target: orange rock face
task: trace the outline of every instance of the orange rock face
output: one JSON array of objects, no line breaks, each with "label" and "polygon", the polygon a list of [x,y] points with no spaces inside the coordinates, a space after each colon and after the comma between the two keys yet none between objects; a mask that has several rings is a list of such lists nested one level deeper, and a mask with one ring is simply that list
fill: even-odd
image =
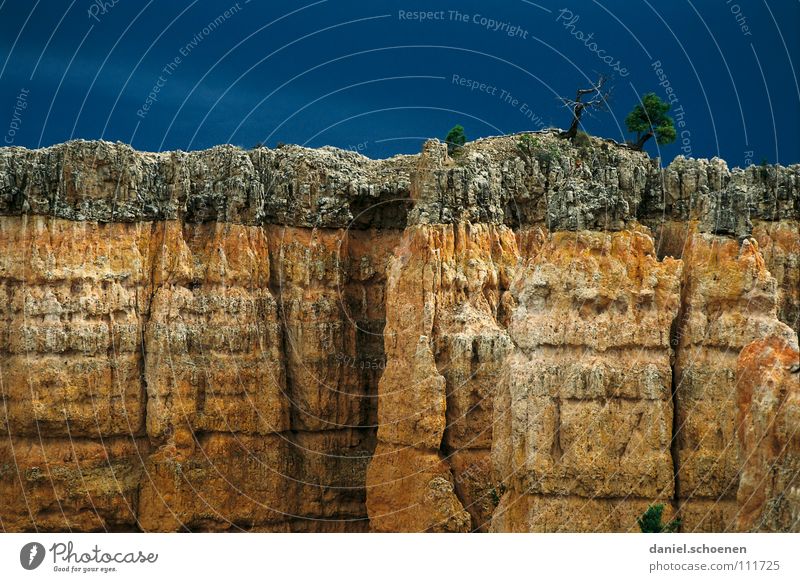
[{"label": "orange rock face", "polygon": [[234,530],[257,531],[366,531],[367,523],[364,513],[364,484],[366,467],[371,454],[371,447],[357,431],[323,432],[301,434],[283,433],[257,436],[226,433],[211,433],[198,436],[193,450],[177,452],[167,447],[151,455],[146,463],[147,478],[143,479],[139,503],[140,527],[146,531],[217,531]]},{"label": "orange rock face", "polygon": [[0,449],[0,491],[3,528],[11,530],[64,530],[143,529],[147,531],[198,530],[363,531],[368,528],[365,504],[366,467],[374,449],[376,384],[383,368],[384,281],[387,261],[398,235],[393,231],[270,229],[225,223],[183,224],[174,220],[147,224],[96,224],[32,217],[0,218],[0,283],[4,290],[1,371],[5,413],[0,420],[7,438]]},{"label": "orange rock face", "polygon": [[737,370],[737,437],[739,448],[740,475],[737,498],[736,528],[741,531],[800,532],[800,354],[796,341],[792,342],[776,335],[749,344],[739,355]]},{"label": "orange rock face", "polygon": [[673,494],[673,471],[670,453],[672,418],[670,351],[670,327],[679,307],[680,261],[656,259],[652,240],[645,232],[624,231],[611,234],[588,232],[553,234],[548,243],[518,273],[511,289],[518,303],[508,330],[515,350],[506,362],[495,400],[492,452],[495,468],[506,491],[491,521],[494,531],[627,531],[636,525],[635,512],[646,509],[649,501],[670,499]]},{"label": "orange rock face", "polygon": [[0,479],[2,522],[7,530],[39,530],[464,531],[628,531],[651,501],[675,501],[686,530],[785,529],[793,527],[795,483],[793,373],[785,370],[793,334],[776,316],[793,308],[791,229],[757,231],[769,247],[765,258],[756,242],[690,232],[680,260],[658,259],[647,231],[558,233],[484,225],[421,225],[398,231],[258,227],[221,223],[97,224],[29,217],[0,219],[0,283],[3,287],[2,390],[5,403]]},{"label": "orange rock face", "polygon": [[266,236],[261,228],[215,223],[184,225],[170,221],[153,226],[157,234],[153,259],[153,292],[143,338],[148,357],[144,371],[148,397],[147,424],[148,434],[154,442],[171,441],[178,446],[191,445],[193,433],[218,431],[265,435],[289,429],[290,402],[286,397],[286,380],[282,357],[282,337],[277,304],[270,290],[270,258]]},{"label": "orange rock face", "polygon": [[680,502],[685,531],[719,531],[731,528],[738,510],[736,497],[739,484],[740,464],[736,428],[737,358],[741,350],[752,341],[775,334],[788,340],[795,334],[777,318],[777,283],[768,270],[756,242],[752,238],[741,243],[728,238],[705,234],[690,234],[684,253],[683,312],[677,328],[677,356],[675,364],[675,386],[677,403],[675,450]]},{"label": "orange rock face", "polygon": [[148,445],[145,439],[126,437],[109,437],[99,440],[79,437],[72,439],[6,436],[0,443],[0,515],[4,531],[129,531],[137,529],[139,485],[146,479],[142,459],[147,455]]},{"label": "orange rock face", "polygon": [[779,319],[794,329],[796,333],[800,334],[800,222],[787,220],[772,222],[760,221],[754,224],[753,236],[757,241],[767,267],[771,275],[775,277],[778,288],[778,315]]},{"label": "orange rock face", "polygon": [[0,416],[0,431],[20,436],[73,438],[144,434],[145,398],[140,376],[143,362],[141,351],[142,315],[149,308],[152,234],[149,225],[92,224],[45,219],[41,217],[20,218],[0,217],[0,279],[3,301],[0,307],[4,323],[0,341],[6,414]]},{"label": "orange rock face", "polygon": [[[518,261],[515,236],[508,228],[462,224],[410,227],[399,244],[388,270],[385,338],[387,366],[379,385],[378,412],[378,448],[369,468],[367,505],[372,529],[379,531],[465,531],[487,527],[492,508],[490,493],[493,487],[488,466],[493,388],[511,344],[500,322],[505,318],[503,297]],[[408,495],[408,491],[426,492],[422,494]]]}]

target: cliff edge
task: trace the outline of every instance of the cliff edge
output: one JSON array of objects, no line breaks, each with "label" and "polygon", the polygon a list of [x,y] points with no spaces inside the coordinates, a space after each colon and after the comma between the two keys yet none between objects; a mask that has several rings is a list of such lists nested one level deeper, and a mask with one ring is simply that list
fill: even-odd
[{"label": "cliff edge", "polygon": [[683,531],[800,531],[800,384],[797,337],[800,326],[800,165],[728,168],[724,161],[677,158],[668,166],[612,141],[593,138],[578,148],[549,131],[477,140],[450,157],[444,144],[429,140],[419,155],[373,160],[339,149],[217,147],[199,152],[143,153],[119,143],[74,141],[38,150],[0,148],[0,394],[0,524],[5,531],[630,531],[649,504],[660,500],[683,519]]}]

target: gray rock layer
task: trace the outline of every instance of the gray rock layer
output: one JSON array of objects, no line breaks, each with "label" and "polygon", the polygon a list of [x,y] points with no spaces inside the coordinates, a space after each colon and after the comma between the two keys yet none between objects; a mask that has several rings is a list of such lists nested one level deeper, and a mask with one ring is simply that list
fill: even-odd
[{"label": "gray rock layer", "polygon": [[645,222],[698,220],[701,232],[742,236],[750,233],[752,219],[771,221],[800,218],[800,166],[757,166],[729,169],[724,161],[677,158],[664,169],[654,159],[609,140],[593,138],[584,146],[574,147],[551,131],[534,134],[525,146],[518,135],[482,139],[466,145],[455,157],[448,156],[445,145],[434,140],[426,143],[421,154],[374,161],[356,153],[328,147],[313,149],[294,146],[248,150],[222,145],[205,151],[141,153],[122,143],[74,141],[42,149],[0,148],[0,215],[35,214],[80,221],[123,222],[175,219],[193,223],[219,221],[249,225],[276,224],[305,227],[346,228],[403,228],[410,224],[456,223],[465,221],[522,226],[544,223],[550,230],[619,230],[632,220]]}]

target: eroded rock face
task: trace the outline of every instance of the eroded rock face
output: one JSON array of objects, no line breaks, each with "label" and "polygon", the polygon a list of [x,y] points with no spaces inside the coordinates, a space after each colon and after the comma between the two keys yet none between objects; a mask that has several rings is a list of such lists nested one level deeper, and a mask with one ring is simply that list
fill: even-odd
[{"label": "eroded rock face", "polygon": [[2,217],[0,233],[3,304],[2,359],[3,431],[14,436],[3,442],[0,473],[4,528],[15,530],[64,530],[143,529],[147,531],[197,530],[364,531],[368,528],[365,504],[366,467],[374,449],[376,382],[383,364],[383,280],[393,232],[331,230],[318,232],[319,245],[306,244],[310,231],[285,232],[229,223],[91,223],[33,217]]},{"label": "eroded rock face", "polygon": [[234,530],[257,531],[366,531],[367,522],[364,512],[364,485],[366,467],[373,447],[358,431],[324,431],[316,433],[280,433],[256,436],[227,433],[206,433],[198,436],[191,451],[165,447],[149,456],[146,466],[148,478],[143,480],[139,503],[140,527],[146,531],[219,531]]},{"label": "eroded rock face", "polygon": [[[458,224],[407,228],[388,270],[385,341],[387,365],[379,385],[378,412],[378,446],[368,474],[368,505],[371,527],[378,531],[463,531],[485,528],[491,513],[490,494],[492,486],[488,465],[493,387],[511,344],[501,323],[505,316],[503,297],[517,263],[517,248],[513,231],[503,226]],[[426,491],[409,499],[408,491]]]},{"label": "eroded rock face", "polygon": [[194,432],[229,432],[249,434],[268,434],[289,430],[290,403],[286,395],[285,369],[282,360],[282,333],[277,304],[269,288],[270,262],[267,237],[261,228],[224,223],[182,224],[171,220],[153,226],[157,235],[153,260],[153,289],[143,340],[147,355],[144,375],[147,391],[147,435],[154,441],[191,446]]},{"label": "eroded rock face", "polygon": [[740,467],[736,427],[736,364],[739,353],[750,342],[775,334],[790,340],[795,333],[777,319],[777,283],[770,273],[754,239],[746,239],[742,242],[716,235],[691,233],[684,252],[683,313],[677,327],[677,356],[675,364],[675,389],[678,402],[675,451],[681,504],[686,531],[720,531],[734,520],[737,511],[736,494],[739,482]]},{"label": "eroded rock face", "polygon": [[149,225],[70,222],[34,217],[0,217],[0,315],[4,324],[0,336],[5,413],[0,417],[0,431],[22,437],[99,438],[125,435],[144,436],[146,402],[141,378],[143,359],[141,340],[143,329],[142,314],[149,310],[152,232]]},{"label": "eroded rock face", "polygon": [[676,160],[664,169],[644,154],[596,137],[576,148],[546,130],[525,141],[509,136],[477,140],[452,159],[443,144],[430,140],[419,155],[376,160],[333,148],[240,149],[225,145],[201,152],[142,153],[122,144],[76,141],[39,150],[0,148],[0,432],[0,523],[5,530],[299,531],[628,531],[651,502],[662,501],[681,516],[686,530],[783,530],[796,528],[795,419],[791,361],[800,311],[800,166],[729,169],[722,160]]},{"label": "eroded rock face", "polygon": [[737,430],[741,471],[737,496],[738,507],[736,525],[740,531],[800,532],[800,354],[797,343],[780,336],[770,336],[750,344],[739,354],[737,370]]},{"label": "eroded rock face", "polygon": [[699,232],[736,236],[750,235],[755,220],[776,221],[798,219],[800,192],[800,164],[787,167],[775,166],[750,166],[744,169],[738,168],[731,170],[722,159],[688,159],[678,156],[659,176],[660,186],[648,190],[640,217],[645,222],[653,221],[656,225],[665,220],[696,221]]},{"label": "eroded rock face", "polygon": [[[673,494],[673,470],[670,449],[672,426],[670,327],[678,311],[681,262],[670,259],[658,261],[651,237],[643,231],[623,231],[616,233],[555,233],[537,256],[518,273],[511,290],[518,302],[508,330],[516,350],[507,361],[496,395],[492,455],[498,475],[507,490],[492,521],[495,531],[626,531],[635,521],[621,522],[613,508],[622,497],[641,508],[650,500],[669,500]],[[607,520],[579,520],[586,505],[607,509]]]},{"label": "eroded rock face", "polygon": [[18,436],[4,437],[0,445],[0,513],[5,531],[36,531],[53,532],[76,531],[129,531],[137,529],[139,484],[146,478],[142,461],[149,448],[146,439],[126,437],[109,437],[102,440],[77,437],[71,439]]},{"label": "eroded rock face", "polygon": [[795,332],[800,334],[800,221],[782,220],[773,222],[761,221],[755,222],[752,236],[756,239],[770,274],[775,277],[778,288],[778,316],[781,321],[794,328]]}]

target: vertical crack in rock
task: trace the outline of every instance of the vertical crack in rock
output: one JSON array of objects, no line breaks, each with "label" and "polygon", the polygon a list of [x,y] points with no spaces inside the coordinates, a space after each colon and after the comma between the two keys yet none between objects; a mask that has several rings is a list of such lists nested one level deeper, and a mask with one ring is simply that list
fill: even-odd
[{"label": "vertical crack in rock", "polygon": [[[517,262],[515,235],[505,227],[458,223],[451,225],[422,225],[408,228],[390,267],[387,288],[387,369],[380,383],[378,449],[370,467],[368,504],[373,529],[420,531],[462,531],[487,528],[492,509],[490,492],[492,484],[489,450],[491,442],[491,406],[495,381],[508,348],[507,334],[495,319],[501,296],[499,281],[508,279]],[[425,501],[409,502],[406,490]]]},{"label": "vertical crack in rock", "polygon": [[[553,414],[554,420],[554,425],[552,443],[550,454],[555,463],[560,463],[563,458],[563,450],[561,444],[561,399],[556,399],[554,403],[554,410]],[[627,449],[627,442],[625,447]]]},{"label": "vertical crack in rock", "polygon": [[[141,397],[143,412],[143,425],[146,435],[148,423],[149,391],[146,372],[148,367],[149,347],[147,340],[146,330],[150,322],[151,308],[156,291],[156,267],[151,245],[148,244],[148,268],[149,272],[144,285],[136,288],[135,295],[139,321],[138,342],[140,353],[140,363],[139,374],[141,386]],[[137,484],[135,497],[136,501],[135,522],[137,531],[141,532],[145,531],[142,526],[140,505],[142,497],[142,491],[149,476],[146,471]],[[161,224],[152,221],[148,226],[150,232],[149,241],[155,238]]]},{"label": "vertical crack in rock", "polygon": [[367,474],[367,505],[372,530],[380,531],[467,531],[470,519],[456,497],[449,464],[440,456],[446,420],[446,382],[436,368],[433,338],[438,300],[436,295],[441,282],[444,227],[409,227],[405,232],[388,267],[386,290],[386,313],[385,344],[387,364],[379,384],[378,407],[378,443]]},{"label": "vertical crack in rock", "polygon": [[670,450],[673,472],[674,491],[671,501],[673,511],[679,516],[681,497],[681,483],[679,467],[679,458],[681,430],[679,410],[681,404],[679,400],[679,376],[676,365],[686,314],[686,282],[687,270],[684,266],[680,282],[680,302],[675,319],[671,323],[669,340],[670,350],[670,391],[672,403],[672,416]]},{"label": "vertical crack in rock", "polygon": [[[279,364],[283,370],[285,381],[283,397],[289,404],[289,427],[297,426],[296,418],[297,410],[295,395],[293,372],[288,365],[289,355],[292,351],[290,343],[292,341],[287,328],[287,314],[284,293],[284,274],[282,266],[284,264],[283,245],[281,243],[275,251],[275,245],[270,245],[269,259],[271,267],[268,286],[277,308],[277,321],[276,332],[279,336],[280,362]],[[276,237],[282,241],[283,237],[281,232],[285,232],[287,227],[280,227],[271,234],[264,228],[265,236],[272,240]]]}]

